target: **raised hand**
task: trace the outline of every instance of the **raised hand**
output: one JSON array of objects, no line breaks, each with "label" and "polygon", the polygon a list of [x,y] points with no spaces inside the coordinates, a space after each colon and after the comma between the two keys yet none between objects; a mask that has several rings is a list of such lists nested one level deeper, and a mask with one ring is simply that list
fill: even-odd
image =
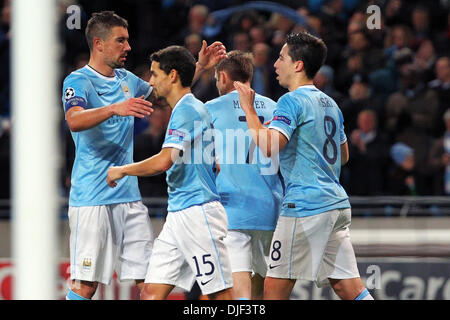
[{"label": "raised hand", "polygon": [[217,41],[213,43],[209,46],[207,46],[207,41],[203,40],[201,49],[199,53],[198,64],[204,69],[209,69],[213,67],[221,60],[226,57],[226,48],[221,42]]},{"label": "raised hand", "polygon": [[239,95],[240,106],[246,114],[251,111],[255,112],[254,107],[255,91],[250,87],[238,81],[234,81],[234,86],[237,91]]}]

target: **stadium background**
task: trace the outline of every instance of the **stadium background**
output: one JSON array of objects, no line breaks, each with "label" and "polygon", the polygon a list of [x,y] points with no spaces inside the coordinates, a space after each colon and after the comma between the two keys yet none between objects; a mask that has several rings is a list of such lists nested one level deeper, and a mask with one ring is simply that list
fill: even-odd
[{"label": "stadium background", "polygon": [[[170,0],[156,1],[129,0],[125,1],[65,1],[59,1],[60,73],[61,80],[69,73],[87,63],[88,50],[84,37],[84,28],[91,13],[102,10],[113,10],[128,20],[132,51],[128,56],[126,68],[148,80],[149,54],[170,44],[186,45],[196,56],[202,39],[223,41],[228,50],[237,49],[253,51],[256,65],[253,87],[259,92],[277,100],[285,91],[275,80],[273,65],[287,33],[305,29],[323,38],[330,49],[326,64],[315,80],[316,85],[336,100],[342,109],[350,145],[350,162],[343,168],[341,182],[349,193],[353,208],[352,239],[359,262],[360,273],[376,299],[450,299],[450,231],[450,203],[445,190],[446,173],[444,143],[446,136],[444,113],[449,108],[450,66],[449,58],[450,32],[450,2],[445,0],[419,1],[392,0],[380,1],[336,0],[307,0],[267,2]],[[11,273],[10,222],[10,102],[9,11],[10,0],[3,0],[0,29],[0,178],[0,298],[10,298]],[[61,298],[65,296],[69,235],[66,214],[66,206],[74,151],[70,133],[64,121],[62,107],[57,105],[61,112],[60,188],[61,204],[60,218]],[[162,104],[149,119],[137,122],[135,131],[135,161],[141,160],[159,151],[170,111]],[[140,179],[140,188],[158,234],[164,221],[167,196],[164,176]],[[217,97],[212,73],[204,73],[193,87],[194,94],[204,101]],[[335,297],[327,290],[321,290],[305,283],[298,283],[292,299],[326,299]],[[136,297],[136,293],[129,284],[114,284],[99,291],[98,297],[107,299]],[[381,29],[367,29],[367,6],[377,4],[381,10]],[[70,30],[66,24],[69,15],[65,9],[74,4],[81,8],[81,29]],[[403,162],[413,150],[414,164],[410,169]],[[359,112],[369,109],[376,118],[363,116]],[[181,293],[175,293],[173,298],[185,298]],[[403,142],[408,148],[394,148]],[[375,126],[376,134],[368,134]]]}]

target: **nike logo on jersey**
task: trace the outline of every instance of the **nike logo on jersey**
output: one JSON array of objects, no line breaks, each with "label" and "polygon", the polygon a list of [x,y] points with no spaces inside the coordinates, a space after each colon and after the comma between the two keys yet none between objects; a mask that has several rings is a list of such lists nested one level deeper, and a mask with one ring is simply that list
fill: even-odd
[{"label": "nike logo on jersey", "polygon": [[201,285],[205,285],[214,279],[212,278],[208,279],[210,280],[205,281],[201,281]]},{"label": "nike logo on jersey", "polygon": [[98,96],[101,96],[105,94],[106,93],[108,92],[97,92]]},{"label": "nike logo on jersey", "polygon": [[273,267],[270,263],[269,265],[269,268],[272,269],[277,267],[281,265],[280,264],[278,265],[274,265]]}]

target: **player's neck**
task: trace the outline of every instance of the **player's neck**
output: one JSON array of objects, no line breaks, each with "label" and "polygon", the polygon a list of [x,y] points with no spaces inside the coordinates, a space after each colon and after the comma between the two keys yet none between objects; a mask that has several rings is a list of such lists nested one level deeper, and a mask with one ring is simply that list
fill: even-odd
[{"label": "player's neck", "polygon": [[172,89],[170,94],[166,98],[167,101],[173,110],[174,109],[177,103],[181,98],[187,94],[191,93],[191,91],[190,87],[181,87],[177,88],[174,88]]},{"label": "player's neck", "polygon": [[[231,81],[227,87],[227,91],[226,89],[225,94],[227,94],[231,92],[236,90],[236,87],[235,89],[233,82],[235,81]],[[247,87],[251,87],[251,85],[249,81],[248,81],[242,84],[249,86]]]},{"label": "player's neck", "polygon": [[298,87],[308,85],[313,85],[313,79],[310,79],[306,77],[300,77],[294,81],[293,82],[289,87],[289,91],[291,92],[297,89]]},{"label": "player's neck", "polygon": [[88,64],[89,66],[99,73],[107,77],[112,77],[115,75],[114,70],[114,68],[112,68],[101,61],[92,56],[91,57]]}]

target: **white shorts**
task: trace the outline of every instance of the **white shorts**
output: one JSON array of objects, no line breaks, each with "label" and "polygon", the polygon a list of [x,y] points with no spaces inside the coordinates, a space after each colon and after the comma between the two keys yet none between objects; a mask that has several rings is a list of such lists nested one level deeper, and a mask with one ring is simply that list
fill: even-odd
[{"label": "white shorts", "polygon": [[311,216],[299,218],[280,216],[273,237],[269,259],[269,269],[266,276],[277,278],[300,279],[314,281],[318,287],[329,285],[328,278],[339,279],[359,278],[359,273],[353,248],[350,241],[349,226],[351,222],[351,209],[334,210]]},{"label": "white shorts", "polygon": [[220,202],[214,201],[198,206],[193,206],[177,212],[169,212],[162,230],[155,242],[146,277],[144,283],[159,283],[173,285],[189,291],[196,280],[204,295],[211,294],[232,287],[232,276],[228,252],[223,239],[227,236],[228,219],[225,210]]},{"label": "white shorts", "polygon": [[270,249],[270,245],[272,240],[273,231],[253,230],[229,230],[225,242],[229,252],[232,270],[232,272],[252,272],[257,273],[263,277],[265,277],[267,270],[267,261]]},{"label": "white shorts", "polygon": [[147,208],[140,200],[136,202],[97,206],[81,207],[69,207],[68,213],[70,228],[70,247],[71,279],[81,280],[109,284],[117,267],[117,275],[120,280],[137,280],[144,279],[152,250],[154,236]]}]

